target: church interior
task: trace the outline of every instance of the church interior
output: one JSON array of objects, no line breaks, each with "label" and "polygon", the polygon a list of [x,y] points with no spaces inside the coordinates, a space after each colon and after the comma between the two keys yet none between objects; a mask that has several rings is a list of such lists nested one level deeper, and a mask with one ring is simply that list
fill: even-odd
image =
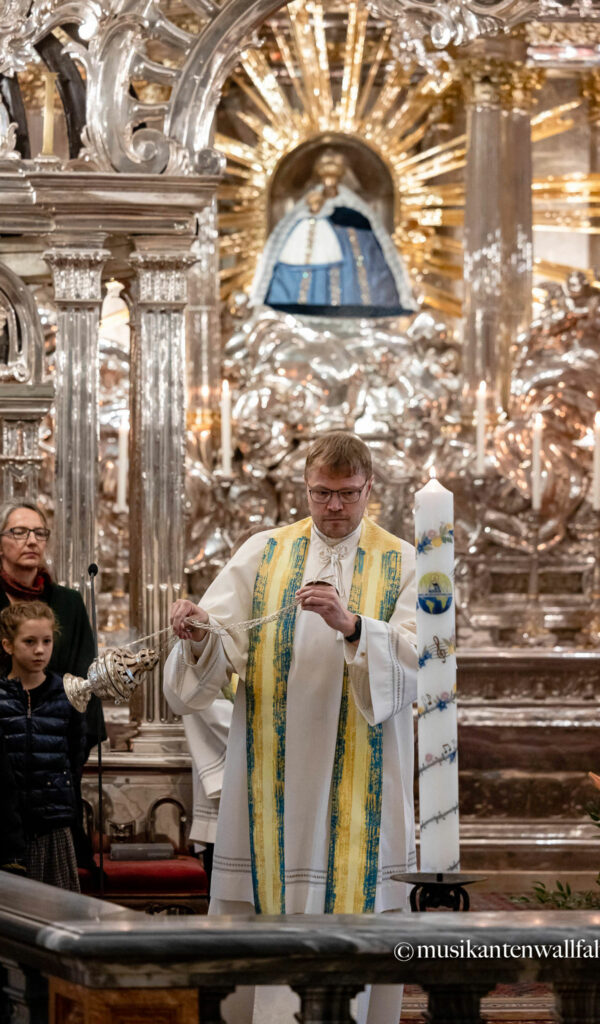
[{"label": "church interior", "polygon": [[[197,872],[170,879],[151,861],[141,874],[108,872],[107,921],[124,905],[183,941],[185,925],[201,944],[208,898],[201,843],[189,839],[199,788],[183,722],[163,694],[163,666],[174,641],[168,610],[181,597],[199,600],[245,537],[307,516],[304,462],[313,439],[333,429],[354,432],[369,446],[375,475],[367,514],[387,531],[413,543],[416,494],[433,475],[454,495],[454,634],[446,639],[457,666],[460,869],[470,879],[473,926],[555,928],[600,937],[599,841],[600,769],[600,7],[597,0],[64,0],[5,0],[0,5],[0,477],[3,501],[35,500],[51,525],[48,565],[55,582],[80,592],[97,630],[99,655],[118,650],[132,686],[99,685],[108,737],[91,754],[83,775],[83,818],[107,868],[118,844],[167,844]],[[135,972],[41,966],[54,994],[51,1014],[35,956],[21,958],[9,922],[21,918],[7,883],[0,896],[2,986],[13,1009],[3,1019],[75,1024],[116,1019],[139,987],[132,1020],[219,1021],[219,984],[161,966],[163,1002],[143,1002],[156,985]],[[551,973],[498,973],[468,1008],[455,993],[463,963],[443,967],[447,1006],[436,1003],[423,965],[407,975],[402,1021],[427,1020],[599,1021],[600,985],[578,960],[562,965],[560,994]],[[347,1008],[325,1010],[305,1000],[299,1021],[351,1021]],[[244,938],[239,928],[221,951],[244,982]],[[124,1002],[94,1003],[101,988],[122,994]],[[342,970],[324,939],[330,974]],[[256,967],[265,984],[288,980]],[[206,988],[205,1011],[189,994]],[[47,899],[46,928],[59,904]],[[479,976],[464,969],[472,992]]]}]

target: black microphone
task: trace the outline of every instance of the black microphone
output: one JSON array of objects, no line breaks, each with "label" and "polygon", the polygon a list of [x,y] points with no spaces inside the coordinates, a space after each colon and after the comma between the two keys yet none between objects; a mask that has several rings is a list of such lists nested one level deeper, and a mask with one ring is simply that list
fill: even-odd
[{"label": "black microphone", "polygon": [[[102,739],[101,716],[99,716],[98,723],[97,749],[98,783],[98,820],[99,842],[99,891],[100,899],[104,896],[105,887],[104,878],[104,819],[102,775],[103,771],[102,758]],[[92,628],[94,639],[95,658],[98,658],[98,638],[96,608],[95,579],[99,570],[97,563],[90,563],[87,571],[90,578],[91,598],[91,608]]]}]

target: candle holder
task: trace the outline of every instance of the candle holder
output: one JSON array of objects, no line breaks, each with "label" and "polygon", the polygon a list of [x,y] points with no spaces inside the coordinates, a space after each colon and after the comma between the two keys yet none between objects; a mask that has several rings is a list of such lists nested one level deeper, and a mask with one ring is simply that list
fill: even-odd
[{"label": "candle holder", "polygon": [[453,872],[424,873],[415,872],[401,874],[392,876],[394,880],[405,882],[414,885],[409,896],[411,911],[416,912],[421,912],[443,908],[458,912],[467,912],[470,907],[470,899],[469,894],[465,887],[475,882],[485,880],[486,876],[480,875],[470,875]]},{"label": "candle holder", "polygon": [[577,635],[577,640],[582,646],[596,648],[600,647],[600,509],[593,509],[593,532],[594,536],[593,551],[594,562],[593,566],[590,608],[591,616],[589,621]]},{"label": "candle holder", "polygon": [[539,538],[541,522],[541,514],[539,510],[532,510],[532,550],[530,559],[527,603],[524,621],[522,628],[518,635],[519,645],[535,647],[546,646],[554,646],[557,638],[544,625],[544,612],[540,601],[539,580]]}]

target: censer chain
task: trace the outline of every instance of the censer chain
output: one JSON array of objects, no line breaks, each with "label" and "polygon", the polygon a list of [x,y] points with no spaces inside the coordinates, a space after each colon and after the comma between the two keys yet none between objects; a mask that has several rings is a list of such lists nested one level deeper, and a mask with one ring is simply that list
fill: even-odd
[{"label": "censer chain", "polygon": [[[198,629],[221,636],[226,636],[232,633],[248,631],[253,628],[273,621],[296,607],[297,603],[295,599],[269,615],[242,621],[228,626],[216,626],[208,622],[202,622],[193,618],[187,618],[184,623],[187,627]],[[179,638],[172,632],[172,627],[168,626],[158,631],[136,639],[127,644],[121,645],[122,649],[127,649],[148,641],[154,641],[165,634],[167,634],[159,645],[159,648],[168,647]]]}]

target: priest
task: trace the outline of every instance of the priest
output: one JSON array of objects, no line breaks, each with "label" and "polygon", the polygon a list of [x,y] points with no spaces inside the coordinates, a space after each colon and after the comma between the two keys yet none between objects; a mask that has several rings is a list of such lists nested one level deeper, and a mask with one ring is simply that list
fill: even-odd
[{"label": "priest", "polygon": [[[180,639],[165,665],[165,693],[172,710],[183,715],[200,712],[215,700],[233,672],[239,676],[230,734],[214,856],[210,913],[363,913],[404,909],[407,889],[392,876],[416,867],[413,806],[413,729],[411,705],[416,696],[414,549],[364,516],[374,480],[369,448],[356,436],[337,430],[321,437],[309,448],[305,470],[309,519],[256,534],[241,547],[206,592],[200,607],[182,599],[172,606],[172,625]],[[395,986],[378,986],[361,1016],[378,1024],[399,1024],[401,991]],[[251,1010],[237,1006],[235,1021],[251,1020]],[[213,633],[190,622],[212,626]],[[268,620],[249,627],[248,620]]]}]

